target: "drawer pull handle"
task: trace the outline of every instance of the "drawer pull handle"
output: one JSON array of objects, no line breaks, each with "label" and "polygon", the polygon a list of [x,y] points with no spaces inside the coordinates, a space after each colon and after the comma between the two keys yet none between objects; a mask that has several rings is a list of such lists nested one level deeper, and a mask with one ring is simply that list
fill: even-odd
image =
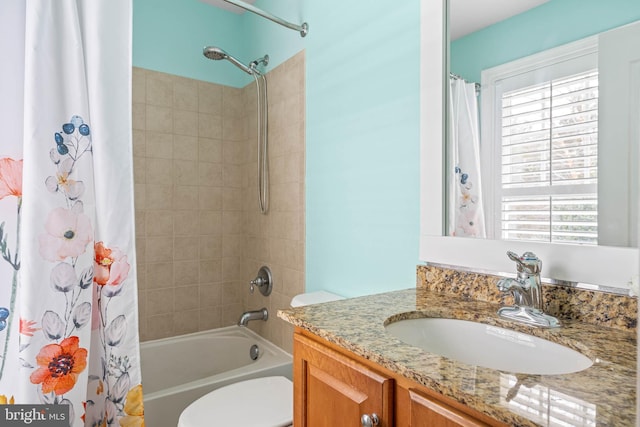
[{"label": "drawer pull handle", "polygon": [[374,413],[370,415],[366,414],[362,415],[361,419],[361,423],[362,427],[369,427],[378,426],[380,422],[377,414]]}]

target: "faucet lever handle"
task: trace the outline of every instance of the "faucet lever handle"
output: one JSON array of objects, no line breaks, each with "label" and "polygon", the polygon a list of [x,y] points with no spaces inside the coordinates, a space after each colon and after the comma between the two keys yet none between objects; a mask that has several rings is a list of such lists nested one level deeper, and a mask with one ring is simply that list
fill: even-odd
[{"label": "faucet lever handle", "polygon": [[511,251],[507,251],[508,257],[513,261],[517,263],[517,270],[520,272],[525,272],[531,274],[536,274],[540,273],[542,265],[541,261],[534,253],[530,252],[526,252],[521,256],[519,256],[515,253]]}]

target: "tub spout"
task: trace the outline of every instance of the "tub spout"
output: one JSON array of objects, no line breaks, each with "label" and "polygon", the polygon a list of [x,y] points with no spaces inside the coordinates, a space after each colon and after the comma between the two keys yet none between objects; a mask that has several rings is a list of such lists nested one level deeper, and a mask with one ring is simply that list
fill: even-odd
[{"label": "tub spout", "polygon": [[240,318],[238,322],[238,326],[247,326],[248,322],[254,320],[261,320],[266,321],[268,318],[268,312],[266,308],[261,308],[263,309],[252,311],[248,311],[243,313]]}]

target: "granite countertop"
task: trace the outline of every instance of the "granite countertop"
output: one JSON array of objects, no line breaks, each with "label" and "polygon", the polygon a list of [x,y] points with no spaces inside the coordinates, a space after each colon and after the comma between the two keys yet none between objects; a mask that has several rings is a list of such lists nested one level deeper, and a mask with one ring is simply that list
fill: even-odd
[{"label": "granite countertop", "polygon": [[[539,329],[501,319],[495,314],[500,305],[490,302],[466,299],[426,289],[416,288],[278,311],[278,317],[442,394],[509,425],[520,426],[559,425],[552,419],[563,420],[567,425],[635,426],[636,370],[636,333],[573,320],[563,320],[563,327],[555,329]],[[595,361],[593,366],[580,372],[563,375],[521,375],[461,363],[403,343],[386,332],[384,325],[393,321],[420,317],[440,317],[470,320],[519,331],[560,343],[579,351]]]}]

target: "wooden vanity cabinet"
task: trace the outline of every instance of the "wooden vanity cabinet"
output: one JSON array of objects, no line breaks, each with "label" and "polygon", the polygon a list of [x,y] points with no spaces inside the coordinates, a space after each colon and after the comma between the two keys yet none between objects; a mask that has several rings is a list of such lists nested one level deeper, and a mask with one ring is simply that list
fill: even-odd
[{"label": "wooden vanity cabinet", "polygon": [[[293,351],[294,387],[294,427],[359,427],[368,425],[382,427],[478,427],[483,426],[506,427],[506,425],[439,394],[402,376],[318,337],[300,328],[296,328]],[[372,422],[368,424],[361,419],[363,415],[369,416]],[[374,422],[373,413],[377,416],[378,424]]]},{"label": "wooden vanity cabinet", "polygon": [[[364,425],[361,419],[365,415],[372,419],[372,426],[391,427],[393,423],[393,379],[378,372],[330,348],[299,334],[294,334],[294,427],[301,427],[356,427]],[[377,425],[373,423],[377,416]]]}]

